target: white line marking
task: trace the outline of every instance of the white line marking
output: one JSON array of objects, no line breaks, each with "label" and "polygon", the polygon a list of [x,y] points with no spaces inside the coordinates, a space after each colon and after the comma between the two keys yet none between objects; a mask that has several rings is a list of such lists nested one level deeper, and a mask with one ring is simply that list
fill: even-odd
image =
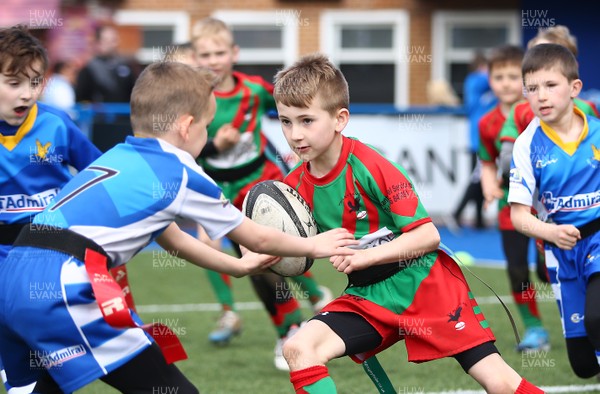
[{"label": "white line marking", "polygon": [[[217,303],[201,303],[197,304],[168,304],[140,305],[136,307],[139,313],[171,313],[194,312],[217,312],[221,310],[221,305]],[[573,393],[600,392],[600,384],[594,384],[592,385],[547,386],[541,387],[546,393]],[[238,302],[236,305],[237,310],[260,310],[264,308],[261,302]],[[429,394],[485,394],[485,391],[479,390],[454,390],[456,391],[426,392]],[[499,304],[498,298],[491,296],[489,297],[479,297],[477,300],[479,305],[492,304]],[[508,304],[512,301],[512,297],[508,295],[502,295],[501,299]],[[554,299],[542,298],[537,302],[554,302]],[[309,307],[309,302],[303,301],[300,303],[305,307]]]},{"label": "white line marking", "polygon": [[[221,311],[221,305],[217,303],[200,303],[196,304],[162,304],[140,305],[136,307],[137,311],[141,313],[161,313],[170,312],[174,313],[189,312],[204,312]],[[236,302],[236,309],[241,310],[261,310],[264,308],[262,302]],[[499,304],[498,299],[494,296],[490,296],[488,297],[476,297],[478,305]],[[512,296],[506,295],[502,295],[501,298],[504,303],[512,303]],[[537,300],[539,302],[553,302],[556,300],[545,297]],[[301,305],[304,307],[309,307],[309,303],[305,301],[301,301]]]},{"label": "white line marking", "polygon": [[[542,386],[541,389],[548,393],[575,393],[592,392],[596,392],[600,391],[600,384],[595,384],[593,385],[580,385],[558,386]],[[457,390],[453,391],[432,392],[434,393],[426,392],[429,394],[485,394],[485,391],[481,390]],[[421,391],[424,393],[427,391]]]}]

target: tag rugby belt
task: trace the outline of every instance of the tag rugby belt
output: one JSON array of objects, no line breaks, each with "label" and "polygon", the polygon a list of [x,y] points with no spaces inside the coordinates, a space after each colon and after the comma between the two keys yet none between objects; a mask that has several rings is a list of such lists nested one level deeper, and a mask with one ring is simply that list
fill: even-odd
[{"label": "tag rugby belt", "polygon": [[23,227],[13,246],[28,246],[58,251],[74,257],[84,262],[96,300],[100,308],[105,321],[111,326],[118,329],[131,328],[141,328],[152,336],[161,349],[168,364],[188,358],[179,340],[172,330],[161,323],[156,323],[139,326],[133,319],[122,289],[108,272],[108,266],[110,262],[110,258],[102,248],[93,241],[68,229],[31,224]]},{"label": "tag rugby belt", "polygon": [[214,169],[204,168],[204,172],[216,181],[223,182],[230,182],[246,177],[259,168],[266,162],[266,156],[264,153],[249,163],[237,168],[218,169]]},{"label": "tag rugby belt", "polygon": [[21,223],[22,224],[8,224],[0,225],[0,244],[5,245],[12,245],[15,241],[23,227],[24,227],[30,223],[25,224]]}]

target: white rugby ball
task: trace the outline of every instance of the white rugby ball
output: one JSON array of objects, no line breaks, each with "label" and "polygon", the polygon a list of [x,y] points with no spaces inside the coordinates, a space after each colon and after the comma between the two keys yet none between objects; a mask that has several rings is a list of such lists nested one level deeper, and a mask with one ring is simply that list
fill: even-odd
[{"label": "white rugby ball", "polygon": [[[308,205],[301,195],[294,189],[282,182],[270,180],[261,182],[253,186],[247,194],[244,200],[242,209],[245,215],[257,223],[280,230],[288,234],[304,237],[310,237],[317,234],[316,223]],[[274,272],[285,277],[301,275],[309,270],[313,263],[313,259],[306,257],[283,257],[279,262],[269,268]]]}]

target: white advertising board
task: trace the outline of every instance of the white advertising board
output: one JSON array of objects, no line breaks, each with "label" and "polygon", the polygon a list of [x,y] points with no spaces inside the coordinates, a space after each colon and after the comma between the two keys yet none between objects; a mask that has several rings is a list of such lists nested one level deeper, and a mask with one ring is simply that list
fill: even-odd
[{"label": "white advertising board", "polygon": [[[471,174],[470,168],[471,162],[467,141],[468,123],[464,116],[448,114],[411,114],[377,115],[359,114],[351,115],[351,119],[343,134],[354,137],[375,147],[388,158],[402,165],[408,172],[425,207],[431,216],[441,216],[451,214],[458,204],[468,184]],[[270,118],[264,125],[265,133],[283,156],[289,150],[278,121]],[[470,207],[465,212],[465,216],[473,216]],[[493,216],[493,212],[486,212],[486,216]]]}]

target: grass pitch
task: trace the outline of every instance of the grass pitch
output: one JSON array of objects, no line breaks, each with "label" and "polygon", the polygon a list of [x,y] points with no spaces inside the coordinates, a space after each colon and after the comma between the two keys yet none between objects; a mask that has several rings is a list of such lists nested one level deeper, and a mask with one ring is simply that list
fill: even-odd
[{"label": "grass pitch", "polygon": [[[156,251],[140,253],[128,266],[132,290],[144,322],[159,321],[169,325],[179,336],[189,356],[188,360],[178,363],[179,369],[205,394],[261,393],[278,394],[294,394],[287,373],[276,370],[273,364],[273,353],[276,337],[266,311],[259,309],[240,311],[244,324],[242,335],[233,339],[229,346],[217,347],[210,344],[207,337],[219,315],[219,310],[166,312],[174,305],[191,304],[195,307],[216,302],[204,271],[186,262],[172,260]],[[552,350],[523,356],[515,351],[515,339],[508,319],[501,305],[494,301],[493,294],[467,271],[463,270],[497,338],[496,344],[509,364],[534,384],[546,386],[596,384],[596,380],[584,381],[575,377],[569,367],[557,309],[549,285],[537,284],[539,305],[546,327],[550,330]],[[408,364],[404,344],[401,342],[377,356],[399,393],[430,393],[451,390],[480,390],[479,386],[463,371],[454,359],[446,359],[420,364]],[[377,393],[376,389],[361,367],[346,357],[329,363],[329,371],[341,394]],[[510,301],[507,275],[503,269],[474,266],[470,268],[507,300],[521,334],[523,329],[515,308]],[[321,284],[330,287],[335,294],[340,294],[346,283],[345,276],[335,271],[326,260],[316,262],[312,269]],[[259,300],[254,294],[248,278],[233,279],[236,301],[246,305]],[[77,392],[89,394],[100,394],[117,392],[101,382],[96,382]],[[150,312],[149,305],[161,305],[160,312]],[[174,392],[164,388],[157,388],[156,394]],[[305,318],[310,317],[310,310],[304,307]]]}]

